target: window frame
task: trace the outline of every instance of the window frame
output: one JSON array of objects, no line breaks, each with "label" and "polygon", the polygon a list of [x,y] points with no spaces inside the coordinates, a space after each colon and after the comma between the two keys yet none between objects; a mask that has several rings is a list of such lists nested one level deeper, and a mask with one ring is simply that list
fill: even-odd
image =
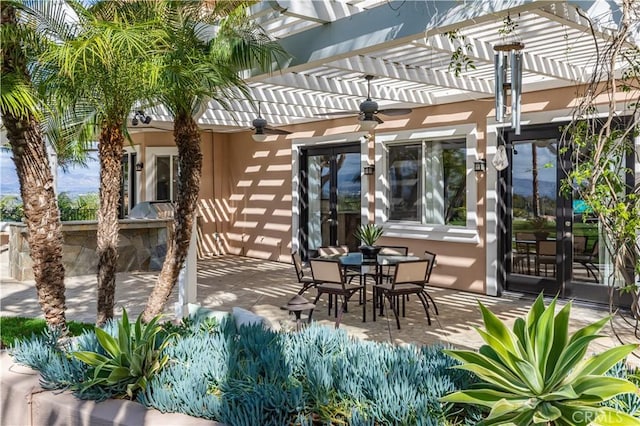
[{"label": "window frame", "polygon": [[[156,187],[157,181],[156,158],[159,157],[173,157],[169,162],[178,161],[178,151],[177,147],[147,147],[145,151],[145,188],[146,186],[145,197],[146,201],[156,201]],[[169,190],[172,200],[170,201],[175,201],[176,194],[172,194],[173,191],[171,185]],[[173,176],[173,169],[171,166],[171,177],[177,179],[177,176]]]},{"label": "window frame", "polygon": [[[379,133],[375,135],[376,175],[376,223],[382,225],[385,231],[385,236],[402,238],[421,239],[440,241],[476,243],[480,242],[478,227],[477,215],[478,197],[477,179],[473,164],[478,159],[477,146],[477,129],[475,124],[410,130],[388,133]],[[389,196],[390,186],[388,178],[388,146],[419,144],[424,148],[426,142],[464,140],[466,151],[466,226],[425,223],[425,209],[421,208],[421,221],[393,220],[389,218],[390,201]],[[424,185],[420,196],[423,201],[425,199]],[[424,154],[423,150],[422,166],[424,171]]]}]

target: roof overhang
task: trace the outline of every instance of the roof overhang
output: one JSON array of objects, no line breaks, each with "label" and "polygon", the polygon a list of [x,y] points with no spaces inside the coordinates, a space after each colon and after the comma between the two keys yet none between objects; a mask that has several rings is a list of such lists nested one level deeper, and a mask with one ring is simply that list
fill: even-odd
[{"label": "roof overhang", "polygon": [[[382,108],[397,107],[418,107],[494,97],[494,46],[505,39],[500,33],[505,17],[509,16],[517,25],[514,36],[525,44],[523,59],[523,92],[528,92],[577,85],[588,81],[596,64],[595,43],[604,44],[621,17],[614,1],[577,1],[563,2],[516,0],[464,2],[454,1],[419,1],[353,0],[341,1],[280,0],[259,2],[250,9],[251,17],[277,39],[292,57],[280,71],[270,74],[248,75],[246,79],[254,99],[261,102],[261,113],[271,126],[277,127],[329,119],[323,113],[356,111],[367,94],[367,86],[363,76],[367,74],[377,76],[372,82],[372,96]],[[203,128],[223,132],[247,131],[256,114],[253,104],[238,94],[238,99],[229,101],[232,111],[226,111],[215,100],[199,113],[199,123]],[[458,49],[473,61],[475,68],[466,70],[457,76],[449,69],[452,55]],[[160,108],[153,110],[154,122],[171,121],[170,116]],[[465,37],[464,43],[447,35],[453,30]],[[635,44],[639,38],[638,28],[634,28]]]}]

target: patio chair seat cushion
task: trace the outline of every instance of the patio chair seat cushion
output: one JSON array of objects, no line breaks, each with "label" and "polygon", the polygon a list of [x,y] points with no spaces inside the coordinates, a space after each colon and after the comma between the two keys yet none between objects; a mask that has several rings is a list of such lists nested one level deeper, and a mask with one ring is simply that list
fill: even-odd
[{"label": "patio chair seat cushion", "polygon": [[417,289],[423,288],[423,286],[418,284],[406,283],[396,284],[394,288],[392,283],[383,283],[374,287],[384,290],[390,290],[393,288],[394,292],[404,292],[404,291],[408,292],[415,293]]},{"label": "patio chair seat cushion", "polygon": [[[337,283],[321,283],[317,285],[317,286],[330,291],[332,290],[337,291],[342,291],[343,288],[341,284]],[[347,290],[352,289],[357,289],[361,287],[362,286],[359,286],[347,284],[345,287]]]}]

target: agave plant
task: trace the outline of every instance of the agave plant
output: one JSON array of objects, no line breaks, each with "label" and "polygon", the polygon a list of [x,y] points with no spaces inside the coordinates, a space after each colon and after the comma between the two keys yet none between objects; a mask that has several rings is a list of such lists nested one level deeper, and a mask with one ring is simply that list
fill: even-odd
[{"label": "agave plant", "polygon": [[89,379],[80,385],[79,389],[80,394],[94,387],[110,389],[114,395],[122,397],[127,396],[132,399],[137,392],[145,389],[151,378],[167,363],[168,356],[161,353],[169,341],[168,336],[162,335],[164,341],[158,342],[159,333],[163,331],[162,325],[158,324],[159,316],[154,318],[147,324],[142,324],[142,316],[139,316],[132,330],[126,311],[124,308],[122,318],[118,323],[118,334],[117,339],[112,336],[101,328],[95,327],[96,339],[106,355],[90,351],[73,351],[71,355],[89,366]]},{"label": "agave plant", "polygon": [[362,244],[366,246],[373,246],[377,240],[381,237],[383,233],[383,229],[381,226],[371,223],[362,225],[354,232],[354,236],[361,241]]},{"label": "agave plant", "polygon": [[585,359],[586,352],[590,342],[599,337],[598,333],[610,318],[606,317],[569,335],[568,329],[571,303],[566,304],[555,316],[556,298],[545,308],[541,294],[534,303],[525,319],[517,318],[512,330],[480,303],[485,329],[477,329],[485,343],[478,352],[459,350],[449,350],[445,352],[463,363],[458,368],[473,372],[483,381],[472,388],[450,394],[440,400],[447,402],[473,404],[490,408],[490,413],[479,425],[510,425],[519,426],[535,424],[554,425],[640,425],[639,419],[600,404],[620,394],[638,392],[637,386],[627,380],[603,375],[638,346],[630,344],[612,348],[598,355]]}]

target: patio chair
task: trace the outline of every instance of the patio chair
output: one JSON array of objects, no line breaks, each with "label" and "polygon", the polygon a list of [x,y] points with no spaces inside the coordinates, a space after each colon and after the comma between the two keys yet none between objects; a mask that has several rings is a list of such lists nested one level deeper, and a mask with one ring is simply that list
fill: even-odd
[{"label": "patio chair", "polygon": [[556,240],[540,240],[536,242],[536,251],[535,264],[536,275],[541,275],[541,266],[544,265],[545,276],[548,276],[548,268],[551,264],[553,275],[551,276],[555,276],[556,256]]},{"label": "patio chair", "polygon": [[[317,248],[317,252],[319,257],[332,257],[347,254],[349,253],[349,248],[345,245],[341,245],[337,246],[322,246]],[[344,267],[344,273],[348,280],[350,281],[357,277],[360,278],[360,269],[356,268]]]},{"label": "patio chair", "polygon": [[538,239],[534,233],[530,232],[516,232],[515,237],[515,251],[513,254],[513,258],[514,272],[531,275],[531,259],[535,254],[536,242]]},{"label": "patio chair", "polygon": [[[404,256],[408,255],[408,247],[404,246],[379,246],[380,248],[379,255],[397,255]],[[381,271],[381,279],[388,281],[392,278],[395,269],[395,265],[388,265],[385,269]]]},{"label": "patio chair", "polygon": [[[401,262],[397,263],[393,280],[389,283],[378,284],[374,286],[374,292],[377,298],[378,293],[387,299],[395,316],[398,330],[400,327],[399,312],[398,306],[399,298],[411,294],[415,294],[422,304],[427,316],[428,324],[431,325],[429,309],[429,299],[433,304],[433,299],[426,293],[425,289],[432,260],[426,259],[420,259]],[[374,322],[375,320],[375,308],[374,310]]]},{"label": "patio chair", "polygon": [[[578,263],[584,266],[587,272],[587,276],[593,276],[595,283],[599,281],[598,275],[599,269],[597,265],[599,261],[599,244],[597,238],[592,247],[590,252],[586,252],[586,241],[585,244],[585,253],[575,255],[573,261]],[[577,249],[575,253],[578,253]]]},{"label": "patio chair", "polygon": [[[343,314],[346,310],[347,304],[350,298],[357,292],[362,292],[366,286],[359,284],[354,286],[348,282],[343,272],[343,268],[337,260],[327,259],[310,259],[310,264],[313,277],[317,291],[317,295],[313,303],[315,305],[322,294],[328,294],[330,302],[332,295],[336,297],[335,309],[336,321],[335,328],[339,327]],[[342,308],[338,309],[337,298],[341,296],[343,300]],[[363,321],[366,321],[366,303],[363,303]],[[309,315],[309,323],[311,320],[313,310]],[[331,310],[331,303],[329,303],[329,315]]]},{"label": "patio chair", "polygon": [[317,248],[318,256],[325,257],[335,255],[348,254],[349,250],[348,246],[344,245],[337,246],[322,246]]},{"label": "patio chair", "polygon": [[[425,250],[423,258],[430,261],[429,265],[425,284],[429,283],[433,268],[437,263],[436,258],[436,254],[427,250]],[[433,300],[431,296],[425,290],[424,294],[426,295],[433,305],[436,315],[439,315],[438,309],[436,304]],[[404,314],[404,305],[403,307],[403,316]]]},{"label": "patio chair", "polygon": [[298,295],[301,295],[310,288],[315,286],[315,282],[311,276],[305,276],[305,274],[301,258],[299,253],[295,252],[291,255],[292,259],[296,272],[297,278],[299,283],[302,284],[302,288],[299,290]]}]

